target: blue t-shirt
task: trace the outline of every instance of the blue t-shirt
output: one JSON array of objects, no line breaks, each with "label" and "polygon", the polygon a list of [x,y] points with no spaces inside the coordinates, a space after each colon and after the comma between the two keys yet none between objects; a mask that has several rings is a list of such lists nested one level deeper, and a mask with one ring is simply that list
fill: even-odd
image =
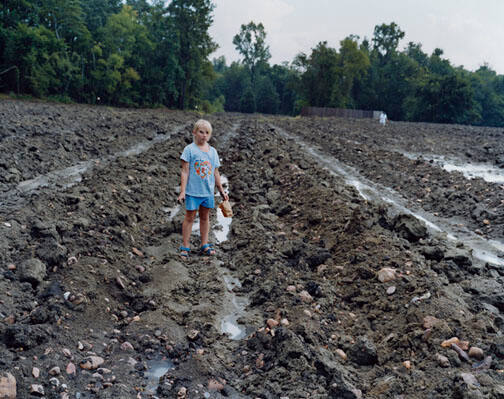
[{"label": "blue t-shirt", "polygon": [[214,172],[216,168],[220,167],[220,162],[217,151],[213,147],[209,146],[209,151],[205,152],[199,149],[195,142],[185,147],[181,156],[181,160],[188,162],[189,166],[189,174],[186,189],[186,194],[191,196],[202,197],[214,196],[215,179]]}]

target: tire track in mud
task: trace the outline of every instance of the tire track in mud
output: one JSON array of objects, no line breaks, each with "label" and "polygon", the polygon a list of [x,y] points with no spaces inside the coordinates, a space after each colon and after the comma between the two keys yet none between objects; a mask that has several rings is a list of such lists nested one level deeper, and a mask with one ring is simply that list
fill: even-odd
[{"label": "tire track in mud", "polygon": [[295,139],[306,153],[333,173],[341,177],[350,185],[356,188],[364,199],[372,201],[378,204],[383,203],[390,205],[393,214],[402,213],[410,214],[425,223],[431,232],[446,234],[446,238],[456,243],[460,242],[472,249],[475,258],[484,263],[488,262],[498,266],[504,266],[504,243],[497,240],[487,240],[464,227],[459,220],[444,219],[422,210],[409,210],[411,200],[392,189],[369,181],[353,168],[341,163],[336,158],[323,153],[323,149],[317,149],[300,138],[289,133],[277,126],[272,125],[273,129],[289,139]]}]

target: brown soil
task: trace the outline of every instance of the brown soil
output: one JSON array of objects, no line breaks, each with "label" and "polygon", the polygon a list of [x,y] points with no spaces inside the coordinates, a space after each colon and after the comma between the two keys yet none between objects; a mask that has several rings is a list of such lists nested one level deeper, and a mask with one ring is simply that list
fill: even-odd
[{"label": "brown soil", "polygon": [[[501,185],[466,179],[459,173],[449,173],[425,159],[404,157],[402,151],[450,156],[499,165],[504,154],[502,130],[456,126],[392,123],[383,128],[375,121],[339,119],[305,119],[221,114],[208,117],[214,128],[212,142],[222,158],[221,174],[227,176],[234,215],[228,239],[217,245],[217,257],[208,258],[198,255],[199,237],[193,234],[191,258],[184,262],[178,256],[183,210],[175,214],[181,150],[191,139],[191,127],[198,114],[161,110],[132,110],[2,100],[0,104],[0,250],[0,371],[15,376],[18,398],[177,398],[495,398],[504,398],[504,316],[503,266],[474,259],[468,246],[427,229],[412,216],[392,210],[386,203],[368,201],[299,144],[303,140],[327,158],[351,166],[367,179],[400,194],[410,209],[453,220],[484,239],[502,240],[504,191]],[[221,330],[221,323],[238,299],[249,303],[237,319],[246,336],[233,340]],[[483,360],[458,354],[453,348],[440,345],[452,336],[482,350]],[[173,367],[159,379],[148,379],[148,372],[157,361]],[[378,278],[383,268],[393,269],[393,281],[381,282]],[[96,368],[83,369],[94,355],[105,362]],[[33,384],[41,385],[45,394],[29,394]],[[240,282],[231,287],[226,282],[230,277]],[[212,236],[218,228],[214,212]]]}]

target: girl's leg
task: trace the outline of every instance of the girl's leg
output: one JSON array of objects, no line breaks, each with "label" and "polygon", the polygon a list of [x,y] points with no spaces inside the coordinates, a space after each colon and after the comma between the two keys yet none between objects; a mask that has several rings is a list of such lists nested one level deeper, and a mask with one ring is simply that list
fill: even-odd
[{"label": "girl's leg", "polygon": [[202,206],[200,206],[199,209],[200,226],[201,242],[201,246],[202,246],[208,243],[209,229],[209,219],[210,209]]},{"label": "girl's leg", "polygon": [[182,226],[183,246],[184,247],[189,248],[190,242],[190,237],[192,230],[192,226],[194,222],[196,214],[196,210],[186,210],[186,212]]}]

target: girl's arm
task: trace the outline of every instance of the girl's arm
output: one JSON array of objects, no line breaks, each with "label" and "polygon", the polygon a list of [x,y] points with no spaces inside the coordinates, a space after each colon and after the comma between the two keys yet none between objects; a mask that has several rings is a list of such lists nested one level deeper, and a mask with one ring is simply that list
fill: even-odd
[{"label": "girl's arm", "polygon": [[214,172],[216,187],[217,185],[218,190],[223,198],[224,200],[228,201],[229,199],[229,197],[227,193],[225,193],[222,185],[221,182],[220,174],[218,168],[215,168]]},{"label": "girl's arm", "polygon": [[188,180],[189,172],[189,163],[185,161],[181,160],[181,178],[180,193],[178,197],[178,202],[183,202],[185,199],[185,192]]}]

